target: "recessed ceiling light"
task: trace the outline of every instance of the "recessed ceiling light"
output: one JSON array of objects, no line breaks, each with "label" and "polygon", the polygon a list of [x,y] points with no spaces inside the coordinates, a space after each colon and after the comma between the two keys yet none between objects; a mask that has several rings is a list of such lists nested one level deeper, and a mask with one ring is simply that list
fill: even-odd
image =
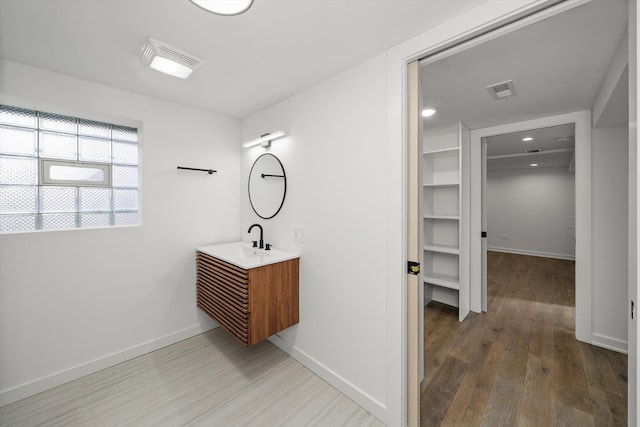
[{"label": "recessed ceiling light", "polygon": [[567,142],[572,140],[573,138],[569,136],[564,136],[566,137],[560,137],[556,138],[556,141],[559,142]]},{"label": "recessed ceiling light", "polygon": [[537,167],[538,165],[538,163],[531,163],[530,166],[533,167]]},{"label": "recessed ceiling light", "polygon": [[422,116],[425,117],[430,117],[436,114],[436,110],[432,108],[427,108],[422,111]]},{"label": "recessed ceiling light", "polygon": [[533,138],[531,137],[526,137],[521,140],[524,142],[528,142],[533,140]]}]

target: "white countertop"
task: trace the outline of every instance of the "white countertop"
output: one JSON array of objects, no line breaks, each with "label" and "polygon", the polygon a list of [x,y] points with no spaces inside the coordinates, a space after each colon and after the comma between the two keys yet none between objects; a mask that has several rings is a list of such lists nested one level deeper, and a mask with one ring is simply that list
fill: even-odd
[{"label": "white countertop", "polygon": [[293,259],[299,258],[300,254],[272,248],[271,250],[267,251],[263,249],[253,248],[250,242],[241,242],[234,242],[197,247],[196,250],[230,263],[244,269],[250,269]]}]

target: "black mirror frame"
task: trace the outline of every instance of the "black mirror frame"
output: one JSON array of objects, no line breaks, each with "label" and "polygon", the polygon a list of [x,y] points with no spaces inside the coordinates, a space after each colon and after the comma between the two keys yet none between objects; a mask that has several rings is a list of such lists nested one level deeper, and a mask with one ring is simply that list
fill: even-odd
[{"label": "black mirror frame", "polygon": [[[278,157],[270,153],[264,153],[257,158],[254,162],[252,166],[249,174],[248,185],[248,194],[250,203],[252,208],[256,215],[263,219],[270,219],[276,216],[281,210],[285,200],[286,196],[287,189],[287,185],[286,172],[282,163]],[[251,190],[250,186],[252,174],[254,168],[259,159],[267,155],[272,156],[279,164],[282,170],[284,182],[284,189],[280,205],[274,214],[268,217],[263,216],[259,213],[257,211],[253,203],[251,196]]]}]

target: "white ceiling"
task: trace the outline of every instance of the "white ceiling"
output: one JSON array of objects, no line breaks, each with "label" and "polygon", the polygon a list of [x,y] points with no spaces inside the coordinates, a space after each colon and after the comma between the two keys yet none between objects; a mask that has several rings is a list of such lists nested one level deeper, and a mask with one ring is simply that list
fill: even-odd
[{"label": "white ceiling", "polygon": [[[431,118],[424,120],[425,132],[435,134],[460,121],[475,129],[572,111],[591,109],[626,26],[627,0],[595,0],[591,2],[439,61],[423,66],[421,70],[424,105],[436,107],[438,113]],[[485,87],[512,79],[518,95],[509,99],[494,101]],[[612,109],[623,122],[627,119],[624,109],[626,101],[622,100],[619,104],[622,108]],[[615,89],[623,98],[628,91],[626,82]],[[621,124],[612,117],[607,121],[608,125]]]},{"label": "white ceiling", "polygon": [[[183,0],[0,0],[0,57],[15,61],[235,117],[242,118],[330,77],[485,1],[481,0],[257,0],[248,12],[239,16],[225,17],[210,14]],[[205,63],[187,80],[180,80],[156,72],[142,65],[138,58],[141,49],[150,36],[203,58]]]},{"label": "white ceiling", "polygon": [[[533,162],[540,167],[569,167],[574,158],[575,136],[575,124],[564,125],[494,136],[486,138],[487,146],[487,171],[498,170],[530,168]],[[527,153],[528,150],[542,150],[535,153]],[[533,139],[529,141],[523,141],[524,137]]]}]

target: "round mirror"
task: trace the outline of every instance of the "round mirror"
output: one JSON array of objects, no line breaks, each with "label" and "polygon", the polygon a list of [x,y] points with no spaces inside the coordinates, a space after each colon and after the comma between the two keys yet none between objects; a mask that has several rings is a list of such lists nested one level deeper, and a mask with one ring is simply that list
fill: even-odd
[{"label": "round mirror", "polygon": [[248,188],[249,200],[254,211],[260,218],[267,219],[273,218],[280,210],[283,205],[286,193],[286,175],[282,164],[277,157],[269,153],[265,153],[256,159],[252,167],[249,175]]}]

